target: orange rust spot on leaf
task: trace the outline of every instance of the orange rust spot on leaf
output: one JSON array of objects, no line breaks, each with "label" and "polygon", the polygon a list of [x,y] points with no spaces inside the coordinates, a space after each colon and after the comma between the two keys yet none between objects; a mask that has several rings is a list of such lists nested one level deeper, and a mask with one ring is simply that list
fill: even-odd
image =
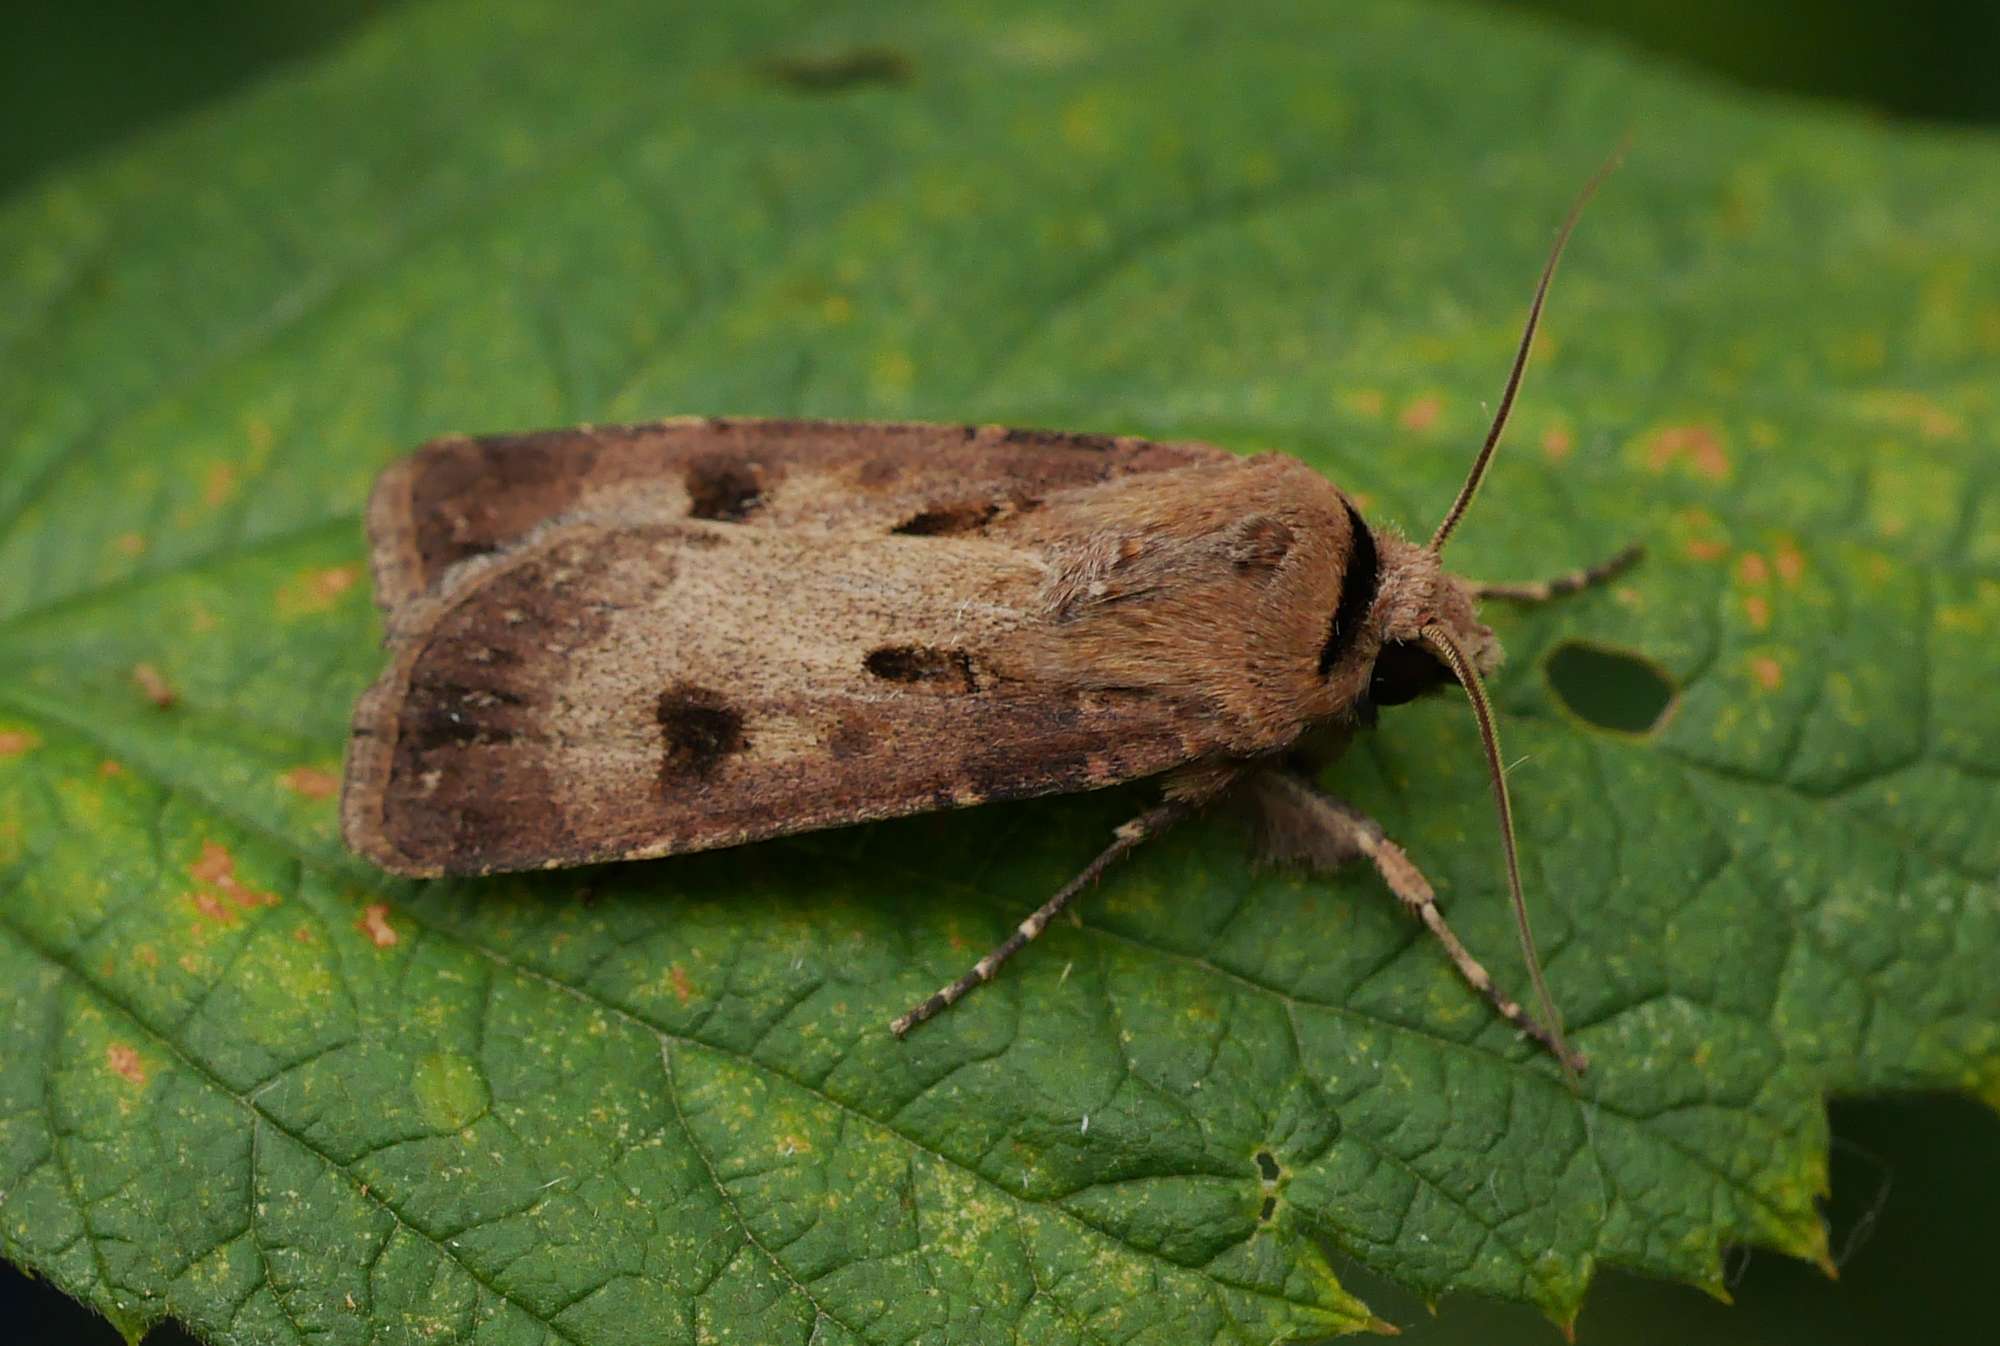
[{"label": "orange rust spot on leaf", "polygon": [[296,927],[293,933],[294,940],[302,944],[310,944],[314,942],[314,936],[312,930],[306,924]]},{"label": "orange rust spot on leaf", "polygon": [[1541,446],[1546,457],[1552,462],[1560,463],[1570,457],[1575,447],[1574,435],[1565,427],[1552,425],[1542,436]]},{"label": "orange rust spot on leaf", "polygon": [[1770,578],[1770,567],[1761,554],[1754,552],[1747,552],[1740,558],[1737,569],[1740,580],[1746,584],[1759,585],[1767,584]]},{"label": "orange rust spot on leaf", "polygon": [[300,766],[290,769],[281,775],[280,780],[284,787],[307,799],[322,800],[333,797],[339,790],[339,778],[324,769],[310,766]]},{"label": "orange rust spot on leaf", "polygon": [[1353,491],[1348,493],[1349,497],[1353,502],[1358,510],[1365,515],[1372,510],[1375,500],[1368,492]]},{"label": "orange rust spot on leaf", "polygon": [[142,535],[136,532],[127,531],[113,539],[112,545],[115,550],[126,557],[137,557],[146,549],[146,541]]},{"label": "orange rust spot on leaf", "polygon": [[356,926],[377,948],[388,948],[397,944],[401,937],[388,920],[389,906],[385,903],[373,903],[365,906]]},{"label": "orange rust spot on leaf", "polygon": [[134,960],[143,967],[154,968],[158,967],[160,960],[157,950],[151,944],[141,944],[134,949]]},{"label": "orange rust spot on leaf", "polygon": [[202,496],[204,503],[211,508],[219,507],[227,502],[235,494],[238,473],[235,467],[228,463],[215,463],[209,470],[204,480]]},{"label": "orange rust spot on leaf", "polygon": [[341,566],[309,569],[297,575],[279,590],[276,600],[280,615],[293,616],[326,612],[331,609],[346,592],[354,587],[360,578],[360,566],[350,564]]},{"label": "orange rust spot on leaf", "polygon": [[687,975],[678,963],[669,966],[668,974],[671,987],[678,1003],[687,1004],[693,994],[693,988]]},{"label": "orange rust spot on leaf", "polygon": [[142,1087],[148,1079],[147,1073],[136,1049],[127,1044],[114,1042],[108,1045],[106,1051],[106,1063],[108,1068],[131,1084]]},{"label": "orange rust spot on leaf", "polygon": [[1779,576],[1788,587],[1797,585],[1802,577],[1805,565],[1803,554],[1795,543],[1788,539],[1779,543],[1775,551],[1775,564]]},{"label": "orange rust spot on leaf", "polygon": [[39,746],[40,741],[37,736],[26,731],[16,730],[0,730],[0,759],[23,755]]},{"label": "orange rust spot on leaf", "polygon": [[1443,399],[1435,394],[1427,394],[1414,400],[1405,406],[1399,417],[1399,424],[1406,429],[1419,432],[1429,429],[1440,419],[1443,411]]},{"label": "orange rust spot on leaf", "polygon": [[235,913],[213,892],[205,888],[195,890],[190,896],[198,914],[211,921],[221,924],[228,924],[234,921]]},{"label": "orange rust spot on leaf", "polygon": [[252,888],[244,884],[236,877],[234,857],[227,848],[214,841],[205,841],[200,856],[188,866],[188,873],[202,889],[196,898],[197,905],[205,915],[213,914],[201,901],[203,895],[213,900],[217,894],[244,910],[277,905],[280,899],[273,893]]},{"label": "orange rust spot on leaf", "polygon": [[1344,400],[1346,407],[1357,414],[1373,417],[1381,416],[1386,408],[1386,396],[1378,389],[1360,389],[1349,393]]},{"label": "orange rust spot on leaf", "polygon": [[125,775],[125,770],[122,764],[112,759],[106,759],[101,762],[98,770],[101,777],[109,779]]},{"label": "orange rust spot on leaf", "polygon": [[787,1134],[782,1138],[781,1149],[782,1153],[788,1156],[799,1153],[811,1153],[812,1147],[808,1140],[795,1134]]},{"label": "orange rust spot on leaf", "polygon": [[1745,616],[1752,628],[1759,631],[1767,630],[1771,623],[1771,605],[1765,597],[1753,594],[1746,597],[1744,601]]},{"label": "orange rust spot on leaf", "polygon": [[178,693],[156,666],[146,661],[133,665],[130,676],[134,684],[145,698],[158,708],[164,709],[171,708],[178,701]]},{"label": "orange rust spot on leaf", "polygon": [[1684,549],[1687,555],[1694,559],[1704,561],[1714,561],[1720,559],[1727,554],[1728,549],[1726,544],[1716,539],[1692,538],[1685,542]]},{"label": "orange rust spot on leaf", "polygon": [[1755,656],[1750,661],[1750,670],[1753,677],[1760,687],[1767,691],[1776,690],[1783,682],[1783,667],[1777,660],[1768,656]]},{"label": "orange rust spot on leaf", "polygon": [[218,620],[214,613],[205,607],[198,605],[191,610],[189,622],[190,629],[197,634],[205,634],[215,629],[218,624]]},{"label": "orange rust spot on leaf", "polygon": [[1697,425],[1664,427],[1653,435],[1647,451],[1646,466],[1654,472],[1662,472],[1677,462],[1684,462],[1697,475],[1713,480],[1722,480],[1730,474],[1730,461],[1718,434],[1711,426]]}]

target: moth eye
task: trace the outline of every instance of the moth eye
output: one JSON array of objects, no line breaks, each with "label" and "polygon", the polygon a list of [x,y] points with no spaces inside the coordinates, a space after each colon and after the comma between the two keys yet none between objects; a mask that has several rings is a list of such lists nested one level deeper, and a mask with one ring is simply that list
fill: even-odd
[{"label": "moth eye", "polygon": [[1350,542],[1336,607],[1319,660],[1319,671],[1322,677],[1328,674],[1352,645],[1374,604],[1379,584],[1379,556],[1372,533],[1352,505],[1347,505],[1347,514],[1350,526]]},{"label": "moth eye", "polygon": [[1428,649],[1420,645],[1396,641],[1382,647],[1374,666],[1367,696],[1378,707],[1404,704],[1444,685],[1456,685],[1456,679],[1447,667]]},{"label": "moth eye", "polygon": [[726,454],[694,460],[686,471],[685,484],[690,500],[689,514],[691,518],[730,522],[740,521],[764,503],[761,475],[756,466]]}]

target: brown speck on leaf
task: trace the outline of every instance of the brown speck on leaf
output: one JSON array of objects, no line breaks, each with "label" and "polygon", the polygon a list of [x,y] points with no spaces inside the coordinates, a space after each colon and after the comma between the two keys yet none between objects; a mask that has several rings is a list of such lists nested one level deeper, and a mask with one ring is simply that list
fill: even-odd
[{"label": "brown speck on leaf", "polygon": [[388,920],[389,906],[385,903],[373,903],[365,906],[356,926],[376,947],[385,949],[396,945],[401,937]]},{"label": "brown speck on leaf", "polygon": [[1756,656],[1750,660],[1750,670],[1754,679],[1762,689],[1769,691],[1777,689],[1783,682],[1783,668],[1777,660],[1768,656]]},{"label": "brown speck on leaf", "polygon": [[1549,461],[1557,463],[1563,462],[1571,456],[1575,446],[1574,437],[1570,430],[1562,426],[1552,426],[1544,432],[1541,441],[1543,452]]},{"label": "brown speck on leaf", "polygon": [[1713,428],[1698,424],[1663,428],[1653,435],[1647,451],[1646,466],[1654,472],[1662,472],[1677,462],[1684,462],[1695,474],[1711,480],[1722,480],[1730,474],[1730,461],[1719,436]]},{"label": "brown speck on leaf", "polygon": [[362,576],[358,565],[309,568],[297,574],[278,591],[276,601],[279,614],[289,616],[323,613],[332,609],[344,594],[355,587]]},{"label": "brown speck on leaf", "polygon": [[132,681],[146,699],[159,709],[169,709],[178,702],[178,693],[156,666],[146,661],[133,665],[130,676]]},{"label": "brown speck on leaf", "polygon": [[147,1081],[148,1075],[136,1049],[127,1044],[113,1042],[106,1047],[106,1064],[110,1070],[135,1086],[143,1086]]},{"label": "brown speck on leaf", "polygon": [[106,759],[101,762],[98,770],[100,776],[107,779],[119,777],[125,774],[125,769],[122,764],[112,759]]},{"label": "brown speck on leaf", "polygon": [[1794,541],[1787,539],[1778,544],[1774,554],[1775,566],[1780,577],[1787,587],[1796,586],[1802,578],[1805,565],[1804,556]]},{"label": "brown speck on leaf", "polygon": [[293,931],[293,937],[296,942],[303,944],[310,944],[314,942],[313,932],[309,926],[300,925]]},{"label": "brown speck on leaf", "polygon": [[[234,857],[227,848],[214,841],[205,841],[200,856],[188,866],[189,874],[201,888],[196,896],[197,907],[206,915],[220,915],[223,910],[215,899],[218,894],[243,910],[277,905],[280,899],[273,893],[252,888],[244,884],[236,877]],[[202,904],[203,895],[216,904],[214,912]]]},{"label": "brown speck on leaf", "polygon": [[39,746],[40,741],[38,737],[26,731],[18,730],[0,730],[0,760],[22,755]]},{"label": "brown speck on leaf", "polygon": [[668,971],[669,980],[674,994],[678,1002],[684,1005],[688,1003],[693,994],[693,988],[687,975],[679,964],[670,964]]},{"label": "brown speck on leaf", "polygon": [[1402,428],[1417,432],[1428,430],[1438,422],[1443,412],[1443,399],[1435,394],[1427,394],[1408,403],[1399,415],[1398,422]]},{"label": "brown speck on leaf", "polygon": [[1690,538],[1684,545],[1685,554],[1694,559],[1704,561],[1717,561],[1727,554],[1728,548],[1726,544],[1718,540],[1709,538]]},{"label": "brown speck on leaf", "polygon": [[290,769],[281,775],[280,780],[285,788],[305,798],[313,800],[323,800],[331,798],[338,792],[339,778],[332,773],[320,768],[309,766],[300,766]]},{"label": "brown speck on leaf", "polygon": [[143,553],[146,547],[146,539],[137,532],[128,531],[119,535],[113,539],[112,546],[117,552],[126,557],[136,557]]},{"label": "brown speck on leaf", "polygon": [[202,495],[204,503],[211,508],[219,507],[228,502],[235,493],[238,473],[235,467],[228,463],[216,463],[209,470],[204,480]]},{"label": "brown speck on leaf", "polygon": [[1744,608],[1746,619],[1753,629],[1760,631],[1767,630],[1771,623],[1771,605],[1764,596],[1752,594],[1744,599]]},{"label": "brown speck on leaf", "polygon": [[705,688],[679,684],[662,692],[656,705],[656,720],[661,730],[664,749],[660,771],[662,788],[671,788],[677,776],[707,777],[728,756],[745,751],[750,745],[743,732],[744,717],[720,692]]},{"label": "brown speck on leaf", "polygon": [[1739,578],[1743,583],[1753,585],[1766,585],[1770,578],[1770,566],[1762,555],[1755,552],[1747,552],[1740,558],[1737,569]]}]

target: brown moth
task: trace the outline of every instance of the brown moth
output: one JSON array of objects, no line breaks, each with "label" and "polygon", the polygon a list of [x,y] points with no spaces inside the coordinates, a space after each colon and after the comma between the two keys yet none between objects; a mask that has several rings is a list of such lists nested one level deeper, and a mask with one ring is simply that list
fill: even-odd
[{"label": "brown moth", "polygon": [[[1595,178],[1565,219],[1541,276],[1494,422],[1459,495],[1426,545],[1368,525],[1350,497],[1301,462],[1274,454],[1240,457],[1209,445],[969,426],[701,419],[432,441],[382,474],[367,511],[377,598],[387,617],[390,666],[356,708],[341,805],[348,846],[398,875],[469,875],[656,857],[912,813],[1161,778],[1163,801],[1119,828],[1108,847],[971,970],[893,1023],[899,1037],[992,975],[1119,856],[1227,793],[1255,804],[1268,857],[1322,869],[1365,858],[1440,941],[1466,981],[1573,1073],[1585,1063],[1567,1044],[1532,947],[1493,717],[1480,681],[1502,658],[1478,599],[1541,600],[1604,580],[1637,552],[1541,585],[1481,585],[1444,572],[1439,556],[1478,489],[1513,404],[1557,259]],[[1470,698],[1497,806],[1506,874],[1539,1016],[1504,995],[1450,931],[1421,872],[1365,813],[1315,788],[1311,778],[1375,712],[1456,682]]]}]

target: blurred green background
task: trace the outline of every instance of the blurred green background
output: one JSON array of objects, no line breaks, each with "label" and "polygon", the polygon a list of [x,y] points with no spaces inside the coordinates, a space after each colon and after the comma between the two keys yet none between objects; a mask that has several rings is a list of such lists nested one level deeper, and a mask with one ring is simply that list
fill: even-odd
[{"label": "blurred green background", "polygon": [[[1997,1247],[1991,1213],[2000,1206],[2000,1117],[1963,1099],[1838,1102],[1834,1107],[1833,1197],[1827,1207],[1842,1279],[1830,1284],[1815,1270],[1771,1255],[1735,1259],[1735,1305],[1726,1307],[1690,1290],[1610,1273],[1599,1283],[1577,1327],[1584,1343],[1822,1343],[1965,1338],[1990,1317],[1982,1282]],[[11,0],[0,73],[0,196],[175,115],[200,115],[200,107],[323,47],[406,0],[102,0],[92,4]],[[1845,102],[1874,115],[1991,125],[2000,121],[2000,5],[1988,0],[1817,0],[1629,0],[1484,0],[1620,41],[1739,85]],[[1434,1318],[1413,1298],[1349,1266],[1347,1281],[1416,1343],[1549,1343],[1558,1338],[1528,1309],[1454,1299]],[[0,1277],[0,1319],[23,1341],[116,1342],[116,1333],[60,1296],[8,1269]],[[157,1346],[188,1340],[169,1327],[149,1338]]]}]

